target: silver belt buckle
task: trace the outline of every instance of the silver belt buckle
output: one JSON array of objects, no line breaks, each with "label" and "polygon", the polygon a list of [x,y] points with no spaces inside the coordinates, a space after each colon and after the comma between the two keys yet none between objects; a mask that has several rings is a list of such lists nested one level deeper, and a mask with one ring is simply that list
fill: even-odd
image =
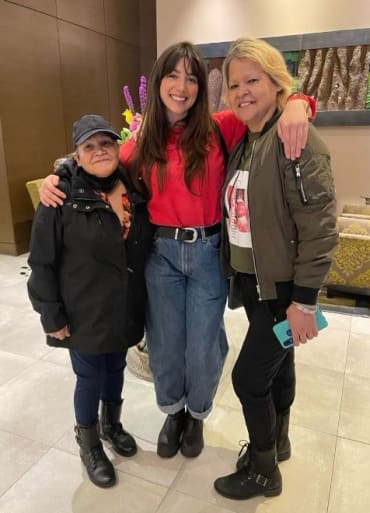
[{"label": "silver belt buckle", "polygon": [[198,234],[197,229],[196,229],[192,227],[186,227],[182,229],[186,230],[184,231],[189,231],[193,233],[192,239],[188,240],[184,240],[183,242],[189,243],[193,243],[197,240],[198,236]]}]

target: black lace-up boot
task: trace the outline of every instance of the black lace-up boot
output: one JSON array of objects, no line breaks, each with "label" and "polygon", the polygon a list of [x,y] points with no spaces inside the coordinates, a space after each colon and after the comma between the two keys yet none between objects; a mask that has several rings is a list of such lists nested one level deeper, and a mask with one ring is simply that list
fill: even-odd
[{"label": "black lace-up boot", "polygon": [[116,475],[112,464],[106,455],[99,437],[97,425],[88,427],[79,425],[75,426],[76,441],[80,447],[80,457],[87,471],[90,480],[96,485],[100,487],[107,488],[113,486],[116,482]]},{"label": "black lace-up boot", "polygon": [[119,454],[126,457],[133,456],[137,451],[137,446],[135,441],[131,434],[124,430],[120,420],[123,400],[117,403],[102,401],[101,403],[100,420],[100,436],[103,440],[107,440],[112,443],[112,448]]},{"label": "black lace-up boot", "polygon": [[232,474],[219,478],[214,483],[214,487],[219,494],[228,498],[239,500],[243,500],[258,496],[263,496],[267,497],[280,495],[282,488],[282,478],[277,464],[275,448],[266,451],[260,451],[253,449],[249,446],[247,450],[249,457],[245,465]]},{"label": "black lace-up boot", "polygon": [[179,449],[185,425],[185,409],[183,409],[176,413],[177,414],[168,415],[160,432],[158,437],[157,452],[158,455],[163,458],[170,458],[176,455]]},{"label": "black lace-up boot", "polygon": [[[288,460],[291,456],[291,446],[288,434],[289,430],[289,425],[290,409],[281,414],[277,414],[276,419],[276,430],[277,438],[276,442],[277,448],[277,461],[282,462]],[[236,466],[237,470],[246,465],[250,456],[249,444],[245,443],[242,447],[239,453],[237,462]]]},{"label": "black lace-up boot", "polygon": [[182,439],[181,444],[181,453],[186,457],[192,458],[198,456],[202,451],[204,447],[203,430],[203,420],[196,419],[192,417],[190,413],[187,410],[185,420],[185,425]]}]

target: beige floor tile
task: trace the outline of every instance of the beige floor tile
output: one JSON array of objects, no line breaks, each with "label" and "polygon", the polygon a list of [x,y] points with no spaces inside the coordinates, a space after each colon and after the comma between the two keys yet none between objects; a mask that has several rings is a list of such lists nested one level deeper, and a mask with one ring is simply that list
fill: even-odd
[{"label": "beige floor tile", "polygon": [[154,513],[165,495],[167,489],[143,480],[118,472],[118,483],[115,487],[108,489],[102,489],[95,486],[88,481],[79,458],[63,452],[52,449],[40,461],[0,498],[0,513],[87,513],[101,513],[107,511],[111,513],[120,513],[124,511],[135,513]]},{"label": "beige floor tile", "polygon": [[348,342],[349,336],[349,332],[342,329],[328,327],[327,329],[320,331],[318,337],[310,341],[306,344],[299,346],[295,351],[295,359],[297,363],[301,363],[335,371],[344,372],[346,361]]},{"label": "beige floor tile", "polygon": [[158,513],[232,513],[231,510],[208,503],[196,498],[175,491],[169,493],[164,500],[157,512]]},{"label": "beige floor tile", "polygon": [[26,472],[50,449],[47,446],[18,436],[4,431],[0,431],[0,466],[1,470],[0,491],[0,496],[10,487]]},{"label": "beige floor tile", "polygon": [[32,358],[40,358],[50,352],[51,348],[46,345],[46,340],[37,314],[31,310],[30,304],[23,311],[11,305],[7,306],[0,304],[0,350],[15,354],[21,355]]},{"label": "beige floor tile", "polygon": [[85,480],[74,493],[72,500],[72,512],[75,513],[141,513],[156,513],[161,502],[167,492],[167,488],[149,482],[121,472],[117,472],[119,481],[116,486],[107,490],[100,489]]},{"label": "beige floor tile", "polygon": [[238,349],[230,345],[228,354],[225,362],[223,371],[216,393],[214,400],[214,404],[218,404],[227,389],[231,383],[231,372],[237,357],[239,353],[239,349]]},{"label": "beige floor tile", "polygon": [[341,329],[342,330],[346,331],[350,331],[352,322],[352,316],[350,315],[330,312],[323,310],[323,312],[328,321],[329,328]]},{"label": "beige floor tile", "polygon": [[68,426],[66,430],[60,438],[52,446],[58,449],[78,456],[79,453],[79,449],[75,439],[74,426],[74,422],[71,422],[70,426]]},{"label": "beige floor tile", "polygon": [[69,354],[69,351],[64,348],[49,348],[51,349],[46,355],[41,358],[45,361],[46,361],[59,365],[61,365],[70,369],[71,369],[71,362]]},{"label": "beige floor tile", "polygon": [[340,436],[363,442],[370,444],[370,378],[350,375],[347,374],[345,377],[338,434]]},{"label": "beige floor tile", "polygon": [[158,456],[156,452],[156,445],[146,443],[137,439],[138,446],[138,450],[137,454],[129,458],[125,458],[118,455],[112,450],[108,450],[109,456],[114,464],[115,468],[123,472],[150,482],[167,487],[171,486],[181,468],[184,464],[184,458],[179,454],[173,458],[167,459],[163,459]]},{"label": "beige floor tile", "polygon": [[20,309],[28,309],[30,305],[30,302],[27,294],[26,283],[27,280],[22,276],[18,278],[14,278],[11,283],[7,286],[3,285],[0,289],[0,305],[12,306],[16,307]]},{"label": "beige floor tile", "polygon": [[239,350],[244,340],[247,331],[248,325],[248,321],[244,309],[240,308],[235,310],[231,310],[226,308],[224,316],[225,325],[229,343],[230,346],[234,347]]},{"label": "beige floor tile", "polygon": [[233,386],[231,380],[231,376],[229,376],[229,378],[223,387],[224,389],[223,393],[218,396],[217,397],[217,404],[220,406],[224,406],[238,410],[240,409],[240,403],[234,391]]},{"label": "beige floor tile", "polygon": [[290,460],[280,464],[283,480],[283,492],[281,496],[275,498],[257,512],[266,513],[326,513],[329,496],[331,477],[334,460],[336,437],[308,429],[292,425],[290,432],[292,444],[292,456]]},{"label": "beige floor tile", "polygon": [[352,333],[349,340],[348,353],[347,357],[346,372],[348,374],[370,378],[370,336],[368,337],[362,334]]},{"label": "beige floor tile", "polygon": [[218,405],[214,409],[204,424],[205,442],[207,446],[216,447],[223,447],[235,452],[235,456],[241,448],[239,441],[244,440],[248,438],[243,415],[241,409],[233,409],[223,406]]},{"label": "beige floor tile", "polygon": [[173,485],[173,489],[182,493],[220,506],[225,507],[226,502],[232,503],[232,501],[227,501],[218,495],[214,490],[213,483],[216,478],[232,470],[235,464],[236,458],[236,454],[234,450],[229,450],[222,447],[211,447],[207,445],[200,456],[193,460],[185,460],[185,464],[179,474],[178,478]]},{"label": "beige floor tile", "polygon": [[293,452],[292,459],[281,464],[280,468],[283,476],[284,488],[281,496],[268,499],[260,497],[246,501],[233,501],[219,496],[213,489],[213,482],[215,478],[234,471],[235,466],[235,453],[221,448],[213,448],[207,447],[200,457],[193,461],[186,463],[173,488],[182,493],[214,504],[236,513],[256,512],[261,513],[324,513],[328,502],[335,447],[336,437],[296,426],[291,426],[291,433]]},{"label": "beige floor tile", "polygon": [[[161,459],[156,452],[156,444],[148,443],[136,437],[138,448],[137,454],[129,458],[123,457],[114,452],[109,442],[104,441],[103,444],[107,455],[117,470],[163,486],[169,487],[176,477],[178,472],[184,464],[184,459],[180,454],[173,458],[169,459]],[[79,450],[74,437],[73,425],[71,429],[67,430],[54,446],[61,450],[78,456]]]},{"label": "beige floor tile", "polygon": [[2,385],[0,397],[0,428],[7,431],[47,444],[51,444],[57,441],[73,421],[73,402],[72,395],[74,378],[71,371],[61,366],[39,361],[34,365],[24,371],[10,382]]},{"label": "beige floor tile", "polygon": [[156,403],[154,388],[153,383],[141,380],[125,370],[125,382],[123,392],[124,401],[121,419],[125,428],[137,438],[145,441],[149,443],[156,444],[159,432],[166,417],[159,409]]},{"label": "beige floor tile", "polygon": [[302,364],[296,364],[297,384],[297,390],[296,397],[292,411],[291,420],[293,424],[331,434],[336,434],[338,427],[340,404],[342,394],[343,380],[343,374],[338,372]]},{"label": "beige floor tile", "polygon": [[362,513],[368,513],[370,500],[369,474],[370,446],[350,440],[338,439],[330,498],[328,513],[347,513],[351,512]]},{"label": "beige floor tile", "polygon": [[0,385],[1,385],[7,382],[18,375],[18,374],[31,365],[35,364],[36,360],[0,350],[0,370],[1,368],[0,377]]},{"label": "beige floor tile", "polygon": [[352,317],[351,332],[354,333],[363,334],[368,336],[369,338],[370,336],[370,317],[366,317],[354,316]]}]

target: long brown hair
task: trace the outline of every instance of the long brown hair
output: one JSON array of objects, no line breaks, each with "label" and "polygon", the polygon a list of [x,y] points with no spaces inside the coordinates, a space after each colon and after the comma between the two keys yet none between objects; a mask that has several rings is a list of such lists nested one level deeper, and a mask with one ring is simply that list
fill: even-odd
[{"label": "long brown hair", "polygon": [[185,68],[189,74],[194,75],[198,81],[198,94],[193,106],[189,110],[187,117],[184,121],[185,125],[179,141],[179,146],[183,153],[185,166],[184,179],[187,187],[190,191],[193,177],[200,177],[201,183],[205,173],[205,162],[208,150],[210,134],[215,132],[214,123],[209,113],[207,78],[206,69],[201,56],[193,44],[186,42],[180,42],[169,47],[162,53],[154,65],[148,83],[148,97],[133,161],[134,175],[141,176],[150,191],[150,174],[152,167],[156,164],[159,189],[163,191],[166,175],[166,145],[170,131],[170,127],[166,114],[166,109],[160,97],[160,87],[162,79],[174,70],[179,60],[184,59]]}]

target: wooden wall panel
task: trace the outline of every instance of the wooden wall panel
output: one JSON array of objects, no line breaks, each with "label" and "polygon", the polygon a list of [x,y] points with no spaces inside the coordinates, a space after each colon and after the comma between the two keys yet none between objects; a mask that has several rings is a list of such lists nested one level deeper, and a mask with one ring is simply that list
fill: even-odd
[{"label": "wooden wall panel", "polygon": [[65,137],[63,123],[57,26],[55,18],[36,11],[13,4],[2,2],[0,6],[0,60],[1,64],[0,87],[0,109],[2,125],[4,150],[11,215],[13,227],[17,227],[18,235],[14,232],[13,240],[9,241],[6,233],[0,233],[0,242],[8,242],[17,243],[23,236],[23,225],[27,234],[33,211],[24,183],[33,177],[46,175],[56,154],[65,151]]},{"label": "wooden wall panel", "polygon": [[105,0],[105,8],[106,30],[107,35],[121,41],[138,47],[140,43],[140,33],[139,2],[130,0]]},{"label": "wooden wall panel", "polygon": [[49,15],[56,16],[56,4],[55,0],[12,0],[8,3],[18,4],[17,5],[31,9],[33,9]]},{"label": "wooden wall panel", "polygon": [[62,82],[65,130],[67,134],[67,143],[68,151],[72,150],[71,141],[71,128],[74,121],[82,115],[90,113],[98,113],[104,116],[109,116],[109,104],[106,49],[106,39],[104,35],[58,20],[61,58]]},{"label": "wooden wall panel", "polygon": [[104,10],[104,0],[56,0],[58,18],[72,23],[101,33],[105,33]]},{"label": "wooden wall panel", "polygon": [[139,48],[126,45],[115,39],[107,38],[107,50],[108,76],[110,107],[110,112],[109,116],[112,123],[115,128],[120,131],[123,126],[127,126],[121,114],[127,107],[122,94],[122,86],[128,85],[132,94],[137,109],[139,109],[138,96],[138,91],[140,68],[139,62],[140,56]]}]

